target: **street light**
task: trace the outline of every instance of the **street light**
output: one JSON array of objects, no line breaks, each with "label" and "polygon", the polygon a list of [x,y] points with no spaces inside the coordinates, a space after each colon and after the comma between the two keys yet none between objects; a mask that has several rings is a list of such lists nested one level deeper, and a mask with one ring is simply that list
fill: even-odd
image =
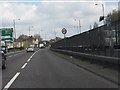
[{"label": "street light", "polygon": [[[15,22],[16,24],[15,19],[13,19],[14,30],[15,36],[15,40],[16,38],[16,28],[15,24]],[[21,20],[19,19],[18,19],[16,20]]]},{"label": "street light", "polygon": [[30,29],[34,27],[33,26],[29,26],[29,37],[30,35]]},{"label": "street light", "polygon": [[[104,17],[105,19],[104,14],[104,4],[100,4],[102,6],[102,11],[103,15],[104,16],[100,17],[99,21],[102,21],[103,19],[103,25],[104,23]],[[95,4],[95,5],[99,5],[99,4]]]},{"label": "street light", "polygon": [[41,36],[43,29],[42,31],[42,27],[39,32],[40,37],[42,37],[42,34]]},{"label": "street light", "polygon": [[[100,4],[101,5],[102,5],[102,9],[103,15],[104,17],[104,5],[105,4]],[[94,4],[97,5],[100,5],[99,4]]]},{"label": "street light", "polygon": [[[80,34],[81,32],[81,28],[80,19],[78,19],[79,23],[79,25],[78,23]],[[77,21],[77,19],[74,20]]]}]

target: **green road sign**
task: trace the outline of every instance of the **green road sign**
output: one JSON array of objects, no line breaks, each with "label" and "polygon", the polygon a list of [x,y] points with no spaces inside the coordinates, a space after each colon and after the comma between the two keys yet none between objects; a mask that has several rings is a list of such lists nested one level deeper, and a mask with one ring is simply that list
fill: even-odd
[{"label": "green road sign", "polygon": [[1,30],[0,28],[0,32],[1,40],[4,41],[13,41],[13,28],[2,28]]}]

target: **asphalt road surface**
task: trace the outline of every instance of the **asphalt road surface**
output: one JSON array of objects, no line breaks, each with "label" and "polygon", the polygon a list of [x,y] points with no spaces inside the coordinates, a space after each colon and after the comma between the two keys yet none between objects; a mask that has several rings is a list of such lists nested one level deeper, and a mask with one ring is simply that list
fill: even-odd
[{"label": "asphalt road surface", "polygon": [[3,88],[117,88],[117,85],[103,78],[85,70],[81,68],[54,54],[49,51],[49,49],[39,49],[35,51],[37,52],[31,53],[33,52],[28,53],[24,51],[21,53],[13,55],[8,57],[7,68],[7,69],[2,71],[3,81]]}]

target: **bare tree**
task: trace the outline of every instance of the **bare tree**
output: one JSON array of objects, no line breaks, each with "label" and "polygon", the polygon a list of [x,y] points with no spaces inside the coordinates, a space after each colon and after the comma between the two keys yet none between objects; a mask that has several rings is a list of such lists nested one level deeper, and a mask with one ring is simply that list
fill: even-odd
[{"label": "bare tree", "polygon": [[39,42],[42,42],[42,39],[40,35],[39,34],[35,34],[34,37],[34,38],[39,40]]},{"label": "bare tree", "polygon": [[94,22],[93,28],[97,28],[98,27],[98,23],[96,22]]}]

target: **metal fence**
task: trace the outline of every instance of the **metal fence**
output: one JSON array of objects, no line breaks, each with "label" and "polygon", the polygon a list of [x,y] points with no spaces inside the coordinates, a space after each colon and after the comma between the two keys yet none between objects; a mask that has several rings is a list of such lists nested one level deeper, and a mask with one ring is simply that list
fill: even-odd
[{"label": "metal fence", "polygon": [[51,44],[51,48],[58,49],[73,51],[78,52],[92,54],[107,56],[116,57],[120,57],[120,29],[120,22],[116,21],[118,22],[110,22],[112,23],[108,26],[107,24],[99,27],[97,28],[92,29],[88,31],[84,32],[80,34],[75,35],[71,37],[66,38]]}]

